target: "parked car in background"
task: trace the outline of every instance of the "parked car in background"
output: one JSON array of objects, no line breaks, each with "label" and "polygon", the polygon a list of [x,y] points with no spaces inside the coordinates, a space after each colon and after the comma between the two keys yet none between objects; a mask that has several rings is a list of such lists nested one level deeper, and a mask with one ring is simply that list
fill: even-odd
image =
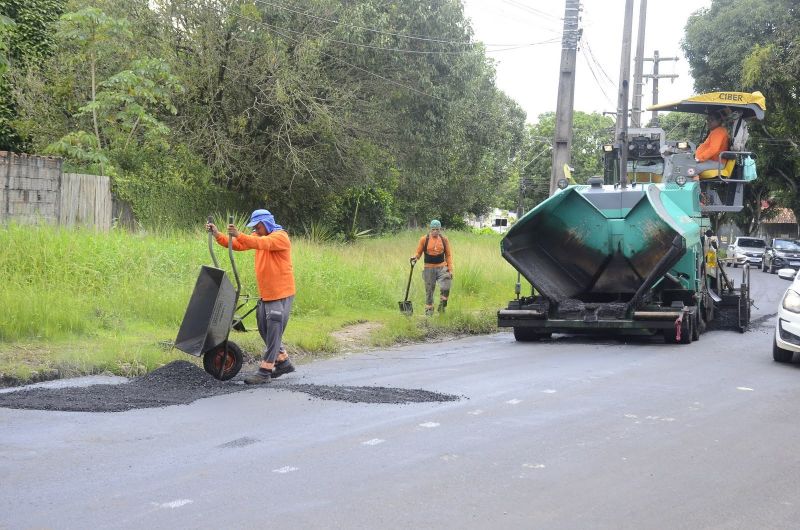
[{"label": "parked car in background", "polygon": [[773,346],[773,357],[775,361],[784,363],[792,361],[794,353],[800,352],[800,275],[794,269],[780,269],[778,273],[779,277],[793,281],[782,298],[778,310]]},{"label": "parked car in background", "polygon": [[786,268],[791,268],[796,270],[800,268],[800,244],[793,240],[780,238],[773,239],[764,252],[761,265],[762,271],[767,271],[773,274],[779,269]]},{"label": "parked car in background", "polygon": [[748,263],[752,266],[761,266],[763,254],[767,246],[765,239],[752,237],[737,237],[733,243],[728,246],[726,262],[728,266],[736,267]]}]

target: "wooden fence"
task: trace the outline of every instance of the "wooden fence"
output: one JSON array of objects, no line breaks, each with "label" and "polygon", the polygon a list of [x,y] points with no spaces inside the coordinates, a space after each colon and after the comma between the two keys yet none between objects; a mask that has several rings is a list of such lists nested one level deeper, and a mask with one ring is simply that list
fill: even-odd
[{"label": "wooden fence", "polygon": [[109,177],[91,175],[64,173],[61,177],[59,212],[59,224],[63,226],[94,226],[97,230],[107,231],[111,228],[112,220],[112,197]]}]

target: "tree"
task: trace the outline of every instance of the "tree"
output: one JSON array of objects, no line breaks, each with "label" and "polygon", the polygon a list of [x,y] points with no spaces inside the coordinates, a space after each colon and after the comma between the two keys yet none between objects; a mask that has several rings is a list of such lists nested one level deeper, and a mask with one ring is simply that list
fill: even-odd
[{"label": "tree", "polygon": [[[531,208],[549,196],[552,161],[552,144],[555,133],[555,113],[549,112],[539,116],[537,123],[528,127],[527,133],[520,154],[515,163],[516,172],[505,189],[503,206],[511,210],[516,210],[521,198],[524,211]],[[573,170],[573,176],[579,183],[585,183],[589,177],[603,174],[602,155],[602,145],[612,142],[614,122],[610,117],[595,113],[576,111],[573,117],[573,137],[570,163]]]},{"label": "tree", "polygon": [[17,121],[19,117],[15,78],[22,72],[49,58],[55,46],[54,33],[54,25],[63,10],[63,0],[0,0],[0,150],[24,151],[30,140],[24,132],[19,130]]}]

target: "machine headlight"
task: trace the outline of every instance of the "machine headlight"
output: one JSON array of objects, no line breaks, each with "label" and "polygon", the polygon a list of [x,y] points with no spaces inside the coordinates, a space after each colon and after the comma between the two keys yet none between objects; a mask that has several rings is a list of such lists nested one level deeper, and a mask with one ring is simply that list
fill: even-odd
[{"label": "machine headlight", "polygon": [[677,183],[679,186],[683,186],[686,184],[687,180],[686,176],[682,175],[680,175],[675,178],[676,185]]},{"label": "machine headlight", "polygon": [[800,294],[790,288],[786,293],[783,300],[782,307],[787,310],[794,313],[800,313]]},{"label": "machine headlight", "polygon": [[603,146],[603,150],[606,152],[612,152],[614,147],[612,144],[606,144],[604,145]]},{"label": "machine headlight", "polygon": [[684,141],[677,143],[677,147],[680,149],[688,149],[688,142]]},{"label": "machine headlight", "polygon": [[563,178],[562,178],[557,181],[557,187],[562,190],[567,188],[568,187],[568,183],[567,179]]}]

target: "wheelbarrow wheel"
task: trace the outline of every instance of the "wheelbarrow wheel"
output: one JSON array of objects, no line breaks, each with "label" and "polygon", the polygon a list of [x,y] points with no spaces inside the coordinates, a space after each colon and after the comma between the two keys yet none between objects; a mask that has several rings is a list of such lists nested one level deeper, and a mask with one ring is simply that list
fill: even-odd
[{"label": "wheelbarrow wheel", "polygon": [[[227,341],[227,357],[225,354],[225,343],[203,354],[203,365],[205,371],[217,379],[224,381],[231,379],[238,374],[241,369],[243,362],[243,356],[242,351],[238,345],[231,341]],[[226,363],[220,377],[220,370],[224,357]]]}]

